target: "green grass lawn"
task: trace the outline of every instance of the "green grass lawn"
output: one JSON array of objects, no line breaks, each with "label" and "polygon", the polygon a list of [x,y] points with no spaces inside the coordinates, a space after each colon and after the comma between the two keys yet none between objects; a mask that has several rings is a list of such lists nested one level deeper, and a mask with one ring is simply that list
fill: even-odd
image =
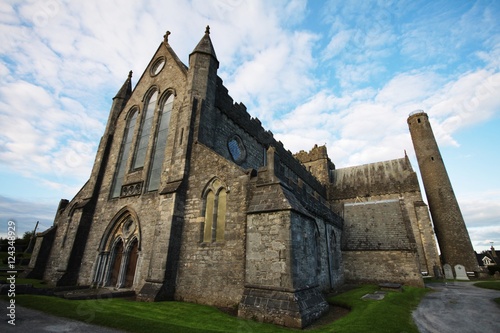
[{"label": "green grass lawn", "polygon": [[224,313],[213,307],[181,302],[138,302],[122,299],[111,299],[70,301],[54,297],[27,295],[17,295],[15,303],[31,308],[50,313],[55,315],[74,319],[93,324],[111,327],[132,332],[187,332],[191,333],[204,332],[260,332],[288,332],[288,330],[271,325],[242,320]]},{"label": "green grass lawn", "polygon": [[[481,281],[483,282],[478,282],[473,285],[482,288],[497,290],[500,290],[500,281]],[[495,298],[497,299],[494,299],[495,302],[500,305],[500,298]]]},{"label": "green grass lawn", "polygon": [[[33,279],[19,278],[17,273],[16,278],[16,284],[30,284],[34,286],[32,287],[39,288],[49,288],[50,286],[45,282],[41,280],[37,279]],[[5,272],[3,272],[1,273],[0,274],[0,280],[6,281],[9,276],[12,275]]]},{"label": "green grass lawn", "polygon": [[404,332],[408,333],[413,332],[418,333],[418,330],[414,324],[411,315],[412,311],[416,308],[422,297],[430,290],[421,288],[405,287],[403,292],[389,292],[382,301],[374,301],[362,300],[361,297],[366,294],[379,290],[376,286],[367,285],[347,293],[341,294],[328,301],[336,304],[350,307],[352,311],[349,315],[337,320],[332,328],[335,333],[362,332]]},{"label": "green grass lawn", "polygon": [[481,281],[483,282],[478,282],[473,285],[482,288],[498,290],[500,290],[500,281]]},{"label": "green grass lawn", "polygon": [[[16,303],[20,305],[50,313],[59,316],[66,317],[98,325],[106,326],[133,332],[232,332],[298,332],[302,330],[287,329],[278,326],[239,319],[229,315],[213,307],[181,302],[159,302],[153,303],[132,301],[124,299],[110,299],[71,301],[53,297],[29,295],[16,295]],[[349,314],[334,322],[318,328],[306,330],[309,332],[369,332],[373,333],[382,332],[418,332],[411,318],[411,313],[427,290],[420,288],[405,287],[403,293],[389,292],[384,299],[380,301],[359,299],[365,294],[378,290],[378,286],[366,285],[329,298],[330,303],[340,305],[352,309]]]}]

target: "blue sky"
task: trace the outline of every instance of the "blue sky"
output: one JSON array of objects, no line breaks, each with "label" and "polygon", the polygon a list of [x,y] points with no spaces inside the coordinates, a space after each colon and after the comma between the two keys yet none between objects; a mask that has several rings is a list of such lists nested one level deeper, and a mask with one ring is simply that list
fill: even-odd
[{"label": "blue sky", "polygon": [[331,158],[338,168],[404,157],[406,149],[414,168],[418,170],[406,122],[409,113],[420,108],[428,113],[475,249],[479,252],[489,247],[491,241],[500,248],[500,179],[498,175],[500,132],[500,1],[304,1],[227,0],[153,1],[66,1],[56,0],[8,1],[0,3],[0,191],[0,215],[5,235],[7,220],[15,219],[20,233],[32,229],[38,219],[42,230],[50,226],[60,198],[71,199],[88,178],[113,97],[132,69],[134,84],[147,65],[167,30],[172,31],[168,41],[185,64],[208,24],[220,64],[219,73],[234,100],[245,104],[250,114],[259,118],[291,151],[308,150],[315,144],[326,144]]}]

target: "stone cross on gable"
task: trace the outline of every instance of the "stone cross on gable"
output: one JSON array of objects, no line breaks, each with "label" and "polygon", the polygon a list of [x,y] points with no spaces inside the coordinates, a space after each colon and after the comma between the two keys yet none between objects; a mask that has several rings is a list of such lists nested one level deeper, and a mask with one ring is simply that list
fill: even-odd
[{"label": "stone cross on gable", "polygon": [[164,42],[167,43],[168,43],[168,37],[171,33],[170,31],[166,31],[166,34],[162,37],[164,37]]}]

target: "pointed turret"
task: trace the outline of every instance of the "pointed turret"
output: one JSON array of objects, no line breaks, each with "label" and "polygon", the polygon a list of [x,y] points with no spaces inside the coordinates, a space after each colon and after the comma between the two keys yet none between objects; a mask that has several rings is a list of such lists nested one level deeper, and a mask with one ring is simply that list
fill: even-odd
[{"label": "pointed turret", "polygon": [[202,38],[190,55],[190,59],[195,53],[201,53],[209,55],[213,57],[217,63],[217,69],[219,65],[219,64],[212,42],[210,38],[210,27],[207,25],[204,36]]},{"label": "pointed turret", "polygon": [[129,73],[128,77],[120,89],[117,93],[113,100],[117,99],[121,99],[127,101],[130,96],[131,96],[132,90],[131,77],[132,79],[132,71],[129,71]]},{"label": "pointed turret", "polygon": [[189,56],[188,85],[190,90],[191,96],[205,102],[206,107],[210,108],[214,105],[217,76],[217,70],[219,65],[212,42],[210,38],[210,29],[207,25],[204,35]]},{"label": "pointed turret", "polygon": [[130,97],[132,93],[132,85],[131,81],[132,75],[132,71],[130,71],[127,78],[113,99],[113,102],[110,111],[106,128],[106,133],[111,134],[114,132],[115,124],[118,116],[125,106]]}]

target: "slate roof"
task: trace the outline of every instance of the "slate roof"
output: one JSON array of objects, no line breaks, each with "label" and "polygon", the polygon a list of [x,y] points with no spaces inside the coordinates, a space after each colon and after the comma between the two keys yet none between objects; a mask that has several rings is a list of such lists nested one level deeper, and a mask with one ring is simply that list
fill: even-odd
[{"label": "slate roof", "polygon": [[[483,262],[483,259],[485,256],[492,260],[492,263],[498,265],[500,265],[500,251],[496,250],[495,251],[493,247],[492,250],[485,251],[481,253],[475,253],[479,266],[485,266]],[[493,254],[493,253],[496,255],[495,257]]]}]

